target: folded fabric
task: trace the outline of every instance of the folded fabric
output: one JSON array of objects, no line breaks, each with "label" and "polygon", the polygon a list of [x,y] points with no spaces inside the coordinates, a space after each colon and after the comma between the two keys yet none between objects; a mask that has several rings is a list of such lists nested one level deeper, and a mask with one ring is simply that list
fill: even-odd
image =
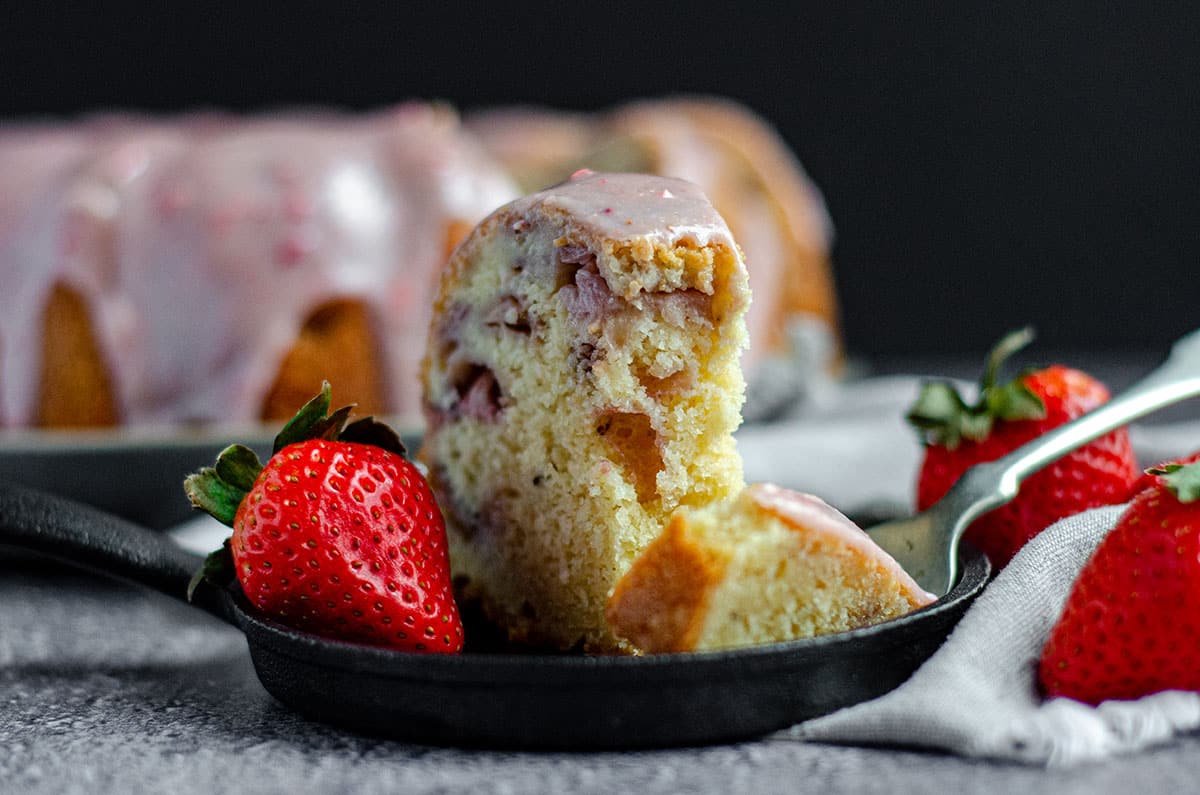
[{"label": "folded fabric", "polygon": [[[1068,765],[1147,747],[1200,726],[1200,693],[1167,692],[1128,702],[1107,702],[1095,708],[1066,699],[1042,700],[1036,688],[1036,661],[1077,574],[1101,538],[1115,525],[1121,506],[1090,511],[1054,524],[1026,547],[981,595],[946,643],[905,685],[880,698],[801,725],[784,734],[808,740],[934,748],[962,754],[1050,765]],[[917,438],[902,417],[919,386],[919,378],[896,376],[846,384],[786,422],[745,426],[738,437],[749,480],[771,480],[819,494],[852,515],[890,506],[899,511],[909,510],[921,452]],[[1133,426],[1131,435],[1139,460],[1147,464],[1200,450],[1200,423],[1195,420]]]},{"label": "folded fabric", "polygon": [[904,685],[881,697],[799,725],[785,735],[808,740],[936,748],[961,754],[1061,766],[1134,751],[1167,741],[1178,734],[1200,728],[1200,693],[1164,692],[1133,701],[1106,702],[1095,708],[1065,698],[1043,700],[1036,689],[1037,659],[1078,572],[1100,540],[1113,527],[1124,506],[1095,509],[1058,522],[1030,542],[993,581],[975,603],[943,646]]}]

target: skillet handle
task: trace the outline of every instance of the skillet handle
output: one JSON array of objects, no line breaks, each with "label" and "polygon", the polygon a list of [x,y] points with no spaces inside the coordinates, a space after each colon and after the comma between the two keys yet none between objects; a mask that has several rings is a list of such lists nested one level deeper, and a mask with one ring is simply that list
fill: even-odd
[{"label": "skillet handle", "polygon": [[[191,576],[203,562],[203,557],[184,550],[165,535],[95,508],[61,497],[5,482],[0,482],[0,546],[9,545],[48,556],[104,575],[142,585],[184,601]],[[228,594],[213,588],[196,589],[192,604],[226,621],[233,621]]]}]

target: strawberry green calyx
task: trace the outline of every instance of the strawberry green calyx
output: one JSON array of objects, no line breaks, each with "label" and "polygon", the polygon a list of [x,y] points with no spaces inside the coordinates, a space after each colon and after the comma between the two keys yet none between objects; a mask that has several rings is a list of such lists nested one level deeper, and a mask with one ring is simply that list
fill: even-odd
[{"label": "strawberry green calyx", "polygon": [[[291,444],[317,439],[371,444],[405,457],[406,451],[398,435],[387,425],[369,417],[345,424],[354,405],[345,406],[331,413],[331,387],[326,381],[320,393],[303,406],[275,437],[272,456]],[[239,505],[253,486],[263,468],[256,453],[245,445],[235,444],[220,453],[214,466],[204,468],[184,479],[184,488],[193,506],[208,513],[231,528]]]},{"label": "strawberry green calyx", "polygon": [[[346,424],[354,404],[343,407],[331,413],[331,386],[325,381],[319,394],[306,403],[275,437],[272,452],[273,456],[289,445],[317,439],[372,445],[405,457],[407,453],[397,433],[387,425],[369,416]],[[193,506],[232,528],[241,503],[253,488],[264,466],[253,450],[241,444],[234,444],[221,451],[213,466],[204,468],[184,478],[184,490]],[[234,580],[234,569],[228,538],[222,548],[210,554],[189,585],[188,600],[202,580],[224,587]]]},{"label": "strawberry green calyx", "polygon": [[1200,499],[1200,463],[1186,464],[1170,464],[1157,468],[1146,469],[1147,474],[1159,476],[1165,487],[1182,503],[1189,503]]},{"label": "strawberry green calyx", "polygon": [[308,401],[291,420],[287,422],[274,439],[272,454],[276,454],[285,447],[291,444],[312,439],[334,440],[342,428],[353,406],[343,407],[330,415],[329,410],[331,406],[331,389],[329,383],[324,381],[320,393]]},{"label": "strawberry green calyx", "polygon": [[387,425],[371,417],[365,417],[347,425],[346,421],[355,405],[344,406],[330,414],[331,398],[331,388],[328,382],[324,382],[320,393],[303,406],[275,437],[272,455],[291,444],[317,439],[368,444],[387,450],[401,456],[407,456],[407,452],[397,433]]},{"label": "strawberry green calyx", "polygon": [[1025,385],[1024,378],[1029,371],[1024,371],[1010,381],[998,383],[999,371],[1008,359],[1031,342],[1034,336],[1033,330],[1027,327],[1005,335],[989,353],[979,385],[979,399],[969,405],[950,381],[934,381],[925,384],[905,418],[915,427],[925,443],[955,449],[963,439],[980,442],[988,438],[996,421],[1043,419],[1047,413],[1044,402]]},{"label": "strawberry green calyx", "polygon": [[236,574],[231,547],[231,538],[226,538],[220,549],[206,556],[203,564],[198,568],[189,581],[186,593],[187,601],[191,603],[196,590],[202,583],[207,582],[222,587],[234,581]]},{"label": "strawberry green calyx", "polygon": [[215,466],[203,468],[185,479],[183,487],[193,506],[208,513],[226,526],[232,527],[237,510],[243,499],[250,490],[262,469],[262,465],[254,451],[242,445],[234,444],[219,453]]}]

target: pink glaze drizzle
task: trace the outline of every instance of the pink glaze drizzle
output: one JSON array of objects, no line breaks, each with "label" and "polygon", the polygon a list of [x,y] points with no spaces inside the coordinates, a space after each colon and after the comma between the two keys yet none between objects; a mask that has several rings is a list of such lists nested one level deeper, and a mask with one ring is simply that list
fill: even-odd
[{"label": "pink glaze drizzle", "polygon": [[596,173],[583,168],[565,182],[517,201],[511,208],[513,215],[520,215],[538,205],[551,212],[557,210],[569,216],[582,231],[599,239],[620,243],[643,239],[670,244],[682,242],[704,245],[716,242],[734,248],[735,244],[727,226],[698,186],[682,180],[648,175]]},{"label": "pink glaze drizzle", "polygon": [[749,486],[747,490],[755,503],[762,509],[808,532],[823,534],[834,540],[855,550],[893,576],[907,596],[919,606],[935,602],[935,596],[923,590],[899,564],[861,529],[841,513],[816,496],[783,488],[774,484],[760,483]]},{"label": "pink glaze drizzle", "polygon": [[[91,309],[93,327],[111,372],[123,420],[132,424],[256,420],[282,360],[309,313],[326,300],[349,298],[364,301],[384,343],[391,411],[406,418],[416,416],[419,400],[417,367],[429,318],[436,273],[444,262],[450,222],[472,225],[516,193],[508,178],[462,134],[454,114],[443,108],[414,103],[371,116],[285,115],[240,119],[210,114],[166,121],[113,117],[46,129],[0,128],[0,413],[6,426],[29,425],[35,412],[42,308],[53,284],[62,281],[83,293]],[[22,154],[33,145],[37,159]]]}]

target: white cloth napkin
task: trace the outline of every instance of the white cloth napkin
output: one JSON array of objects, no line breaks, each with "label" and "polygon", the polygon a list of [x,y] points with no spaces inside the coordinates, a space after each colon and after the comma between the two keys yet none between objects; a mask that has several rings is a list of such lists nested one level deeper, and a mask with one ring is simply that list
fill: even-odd
[{"label": "white cloth napkin", "polygon": [[[1166,742],[1176,734],[1200,728],[1200,693],[1167,692],[1128,702],[1108,702],[1094,708],[1064,698],[1043,702],[1036,689],[1036,661],[1080,568],[1122,511],[1120,506],[1090,511],[1054,524],[1027,546],[980,596],[943,647],[902,686],[883,697],[801,725],[781,735],[815,741],[926,747],[962,754],[1057,766],[1071,765]],[[749,480],[770,480],[821,495],[850,515],[892,506],[910,509],[921,448],[901,417],[919,388],[916,378],[894,377],[849,384],[827,394],[821,403],[782,423],[744,427],[738,437]],[[1147,464],[1200,449],[1200,421],[1134,427],[1131,434],[1140,460]]]},{"label": "white cloth napkin", "polygon": [[1111,529],[1124,506],[1097,509],[1058,522],[1029,543],[983,592],[944,645],[904,685],[879,698],[800,725],[790,734],[809,740],[930,747],[962,754],[1062,766],[1138,750],[1200,727],[1200,693],[1165,692],[1134,701],[1106,702],[1095,708],[1064,698],[1042,701],[1036,690],[1036,665],[1040,652],[1078,572],[1101,538]]}]

